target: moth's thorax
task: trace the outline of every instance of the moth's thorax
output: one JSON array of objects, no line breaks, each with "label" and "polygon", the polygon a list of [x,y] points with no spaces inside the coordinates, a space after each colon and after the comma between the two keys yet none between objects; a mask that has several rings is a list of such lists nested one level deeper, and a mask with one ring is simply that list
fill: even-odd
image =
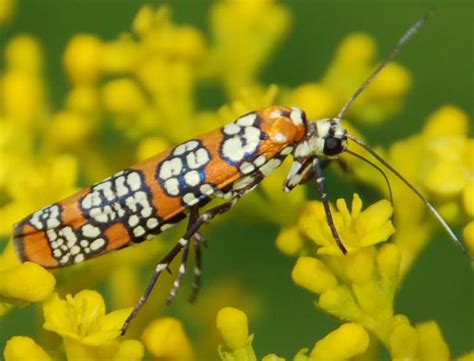
[{"label": "moth's thorax", "polygon": [[268,107],[261,110],[257,113],[262,123],[262,128],[266,133],[272,142],[278,144],[293,144],[300,141],[305,135],[307,130],[307,126],[305,114],[301,109],[293,107],[275,106]]}]

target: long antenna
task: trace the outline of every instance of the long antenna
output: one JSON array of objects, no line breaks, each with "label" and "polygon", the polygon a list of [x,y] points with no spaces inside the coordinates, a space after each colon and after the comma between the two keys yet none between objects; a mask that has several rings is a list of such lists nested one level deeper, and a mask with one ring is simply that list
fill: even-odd
[{"label": "long antenna", "polygon": [[426,22],[432,15],[433,11],[431,10],[426,14],[407,30],[397,43],[392,49],[389,55],[377,68],[367,79],[356,91],[348,100],[342,108],[339,113],[333,120],[340,121],[347,110],[350,106],[360,94],[373,80],[387,64],[393,60],[402,48],[414,35]]},{"label": "long antenna", "polygon": [[382,175],[384,179],[388,189],[390,202],[393,207],[393,203],[394,205],[393,194],[392,189],[388,178],[383,169],[371,161],[357,153],[353,152],[346,148],[345,153],[349,154],[365,162],[373,167]]},{"label": "long antenna", "polygon": [[448,224],[441,215],[427,199],[406,179],[394,168],[387,162],[377,153],[370,147],[362,141],[355,137],[347,133],[347,138],[353,141],[362,147],[366,150],[375,158],[410,188],[425,204],[431,212],[434,215],[456,245],[470,258],[470,257],[463,244],[458,238],[454,232],[449,226]]}]

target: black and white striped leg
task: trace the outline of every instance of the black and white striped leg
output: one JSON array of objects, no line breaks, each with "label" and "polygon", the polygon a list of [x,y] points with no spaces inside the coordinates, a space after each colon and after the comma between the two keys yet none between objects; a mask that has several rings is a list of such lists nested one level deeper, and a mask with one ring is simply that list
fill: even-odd
[{"label": "black and white striped leg", "polygon": [[322,170],[320,161],[316,156],[313,160],[313,168],[318,190],[321,196],[326,216],[327,221],[334,239],[339,247],[343,254],[347,254],[347,250],[344,245],[340,238],[336,228],[334,222],[330,208],[326,190],[325,185],[325,179]]},{"label": "black and white striped leg", "polygon": [[[184,235],[182,239],[186,239],[187,243],[183,248],[182,260],[179,268],[178,275],[175,280],[172,288],[168,296],[166,304],[169,305],[175,298],[180,286],[186,272],[186,266],[189,253],[190,245],[190,239],[196,237],[193,234],[193,237],[187,238]],[[189,211],[188,229],[195,223],[199,216],[199,207],[192,207]]]},{"label": "black and white striped leg", "polygon": [[207,242],[198,231],[193,238],[195,247],[195,255],[194,276],[191,294],[189,300],[192,304],[196,299],[199,292],[201,283],[202,265],[202,260],[201,247],[202,245],[206,246]]},{"label": "black and white striped leg", "polygon": [[173,284],[173,286],[167,298],[166,304],[168,305],[173,301],[176,296],[177,292],[179,289],[183,278],[186,272],[186,265],[188,257],[190,245],[190,242],[188,241],[186,246],[183,249],[183,251],[181,263],[179,269],[178,274]]},{"label": "black and white striped leg", "polygon": [[131,321],[135,318],[137,314],[146,302],[150,295],[159,277],[163,270],[169,270],[169,266],[173,260],[179,253],[182,249],[188,245],[188,240],[182,238],[170,251],[168,254],[163,257],[157,265],[154,273],[144,293],[139,300],[131,314],[128,317],[124,323],[121,330],[121,335],[124,335],[128,328]]},{"label": "black and white striped leg", "polygon": [[121,335],[124,335],[132,321],[148,299],[158,279],[163,270],[169,270],[169,266],[173,260],[183,248],[188,248],[190,240],[197,235],[202,238],[198,232],[200,228],[203,224],[208,222],[217,216],[226,212],[233,207],[241,196],[254,187],[263,179],[261,173],[260,176],[256,176],[253,182],[243,189],[239,190],[234,198],[228,202],[222,204],[210,209],[198,217],[198,208],[191,208],[188,225],[184,235],[165,257],[159,262],[151,279],[144,293],[135,307],[124,323],[121,330]]}]

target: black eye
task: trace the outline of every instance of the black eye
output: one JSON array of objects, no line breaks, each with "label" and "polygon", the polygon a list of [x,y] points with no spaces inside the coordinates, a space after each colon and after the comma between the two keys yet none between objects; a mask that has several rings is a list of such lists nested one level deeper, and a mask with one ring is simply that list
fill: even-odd
[{"label": "black eye", "polygon": [[342,152],[342,139],[333,137],[329,137],[325,139],[324,148],[324,154],[329,156],[336,155]]}]

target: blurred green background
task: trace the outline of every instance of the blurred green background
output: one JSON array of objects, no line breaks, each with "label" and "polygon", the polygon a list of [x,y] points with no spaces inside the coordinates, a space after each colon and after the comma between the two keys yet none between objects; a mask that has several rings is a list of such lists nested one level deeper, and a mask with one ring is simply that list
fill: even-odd
[{"label": "blurred green background", "polygon": [[[278,49],[263,72],[264,82],[291,86],[317,79],[330,61],[338,44],[348,32],[363,31],[373,35],[384,55],[404,31],[431,7],[437,12],[429,23],[402,52],[397,60],[411,71],[414,85],[400,113],[383,125],[364,130],[370,144],[389,144],[420,129],[426,116],[439,106],[449,103],[459,106],[473,118],[474,80],[474,1],[324,1],[294,0],[284,2],[293,14],[293,27],[288,37]],[[256,334],[254,346],[259,356],[271,352],[288,357],[301,348],[312,346],[316,340],[335,328],[340,323],[315,310],[312,295],[292,283],[290,275],[294,260],[281,255],[274,246],[277,229],[265,224],[239,224],[234,221],[217,226],[209,235],[210,245],[204,256],[204,291],[219,279],[236,275],[249,290],[262,297],[262,313],[260,318],[250,321],[250,330]],[[396,312],[408,315],[413,322],[434,319],[438,322],[454,356],[474,348],[474,279],[467,261],[444,234],[439,234],[417,261],[396,298]],[[163,1],[112,0],[20,0],[16,17],[11,25],[1,30],[0,37],[1,49],[9,37],[19,33],[33,33],[45,46],[47,71],[52,101],[60,105],[67,85],[62,68],[62,53],[69,38],[77,32],[95,33],[104,39],[112,39],[128,28],[139,7],[145,3],[159,4]],[[208,9],[212,1],[204,0],[169,1],[176,23],[192,23],[207,32]],[[31,308],[13,312],[1,322],[0,349],[6,339],[16,334],[27,335],[32,333],[31,321],[26,322],[33,314]],[[355,186],[329,174],[328,183],[330,198],[346,197],[356,190]],[[201,98],[206,107],[219,108],[224,98],[206,93]],[[378,195],[364,192],[365,201],[377,199]],[[193,311],[199,313],[203,303],[197,303]],[[199,330],[192,330],[192,336],[199,340]],[[168,312],[177,314],[173,305]]]}]

